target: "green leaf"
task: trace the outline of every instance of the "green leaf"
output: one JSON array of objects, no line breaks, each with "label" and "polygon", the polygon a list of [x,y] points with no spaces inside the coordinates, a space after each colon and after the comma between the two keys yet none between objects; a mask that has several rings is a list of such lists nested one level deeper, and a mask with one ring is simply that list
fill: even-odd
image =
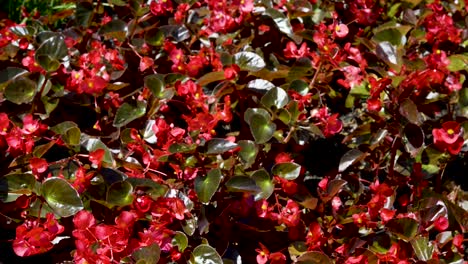
[{"label": "green leaf", "polygon": [[170,148],[168,149],[170,153],[183,153],[192,151],[196,149],[197,145],[195,144],[190,145],[183,143],[175,143],[168,147]]},{"label": "green leaf", "polygon": [[266,107],[270,109],[274,106],[278,109],[279,109],[283,107],[287,104],[289,100],[288,95],[283,89],[278,87],[275,87],[269,90],[268,90],[266,94],[261,98],[261,103]]},{"label": "green leaf", "polygon": [[401,239],[407,242],[408,242],[417,234],[419,225],[418,221],[415,220],[411,218],[400,218],[396,219],[393,219],[388,222],[387,226],[389,231],[396,235]]},{"label": "green leaf", "polygon": [[141,101],[137,101],[136,105],[128,103],[127,102],[121,105],[117,110],[115,118],[113,124],[114,127],[122,127],[126,125],[132,121],[144,116],[144,115],[146,111],[146,104]]},{"label": "green leaf", "polygon": [[323,253],[316,251],[310,251],[298,257],[296,263],[299,264],[331,264],[333,263],[331,259],[326,255]]},{"label": "green leaf", "polygon": [[156,182],[150,179],[144,178],[127,178],[125,181],[130,183],[134,188],[139,187],[144,187],[149,188],[148,193],[150,193],[153,198],[161,197],[165,195],[168,191],[170,189],[166,186]]},{"label": "green leaf", "polygon": [[207,150],[206,154],[221,154],[228,151],[232,150],[238,147],[238,145],[237,144],[225,139],[219,138],[213,138],[207,142]]},{"label": "green leaf", "polygon": [[262,116],[267,120],[271,120],[271,116],[268,111],[262,108],[248,108],[245,112],[244,117],[244,121],[248,124],[250,125],[251,123],[251,119],[253,115],[258,114]]},{"label": "green leaf", "polygon": [[76,10],[75,14],[77,23],[82,26],[86,28],[90,26],[94,13],[93,3],[84,1],[80,1],[76,3]]},{"label": "green leaf", "polygon": [[42,195],[47,202],[49,206],[53,209],[56,214],[62,217],[68,217],[73,215],[84,208],[83,203],[78,193],[72,186],[72,185],[65,180],[61,178],[56,177],[52,177],[45,180],[42,185]]},{"label": "green leaf", "polygon": [[450,59],[450,63],[447,67],[447,69],[453,72],[461,71],[463,70],[467,71],[468,69],[468,55],[466,54],[455,54],[448,57],[449,61]]},{"label": "green leaf", "polygon": [[100,139],[96,138],[90,137],[87,135],[83,135],[83,139],[81,143],[81,146],[85,148],[89,153],[98,149],[104,149],[105,153],[104,156],[103,161],[109,164],[114,164],[114,159],[110,150]]},{"label": "green leaf", "polygon": [[255,193],[261,191],[261,189],[257,186],[255,181],[249,177],[247,176],[232,176],[226,183],[225,185],[229,191],[234,192],[251,192]]},{"label": "green leaf", "polygon": [[54,110],[55,110],[59,103],[59,98],[54,98],[46,96],[42,96],[41,99],[42,102],[47,115],[51,115],[49,114]]},{"label": "green leaf", "polygon": [[152,245],[142,247],[134,251],[132,254],[133,259],[139,264],[154,264],[159,262],[160,258],[161,250],[158,244],[156,243],[150,244]]},{"label": "green leaf", "polygon": [[0,200],[3,202],[11,202],[23,194],[31,194],[35,186],[36,181],[34,175],[30,174],[17,173],[13,174],[10,174],[0,177]]},{"label": "green leaf", "polygon": [[165,87],[164,81],[162,76],[157,74],[151,74],[153,75],[149,75],[144,78],[144,83],[145,87],[149,88],[153,95],[157,98],[162,98]]},{"label": "green leaf", "polygon": [[98,34],[105,36],[108,39],[115,38],[120,41],[124,41],[126,39],[126,35],[128,30],[127,24],[124,21],[116,19],[118,20],[113,20],[109,22],[104,25],[99,29]]},{"label": "green leaf", "polygon": [[42,55],[47,55],[51,57],[53,59],[60,60],[64,58],[68,55],[68,48],[65,43],[64,38],[62,35],[54,33],[53,33],[43,41],[40,46],[35,52],[35,56]]},{"label": "green leaf", "polygon": [[434,246],[430,243],[428,238],[420,235],[410,241],[415,253],[419,260],[423,261],[427,261],[431,259],[434,251]]},{"label": "green leaf", "polygon": [[71,121],[65,121],[51,128],[52,131],[62,136],[62,140],[67,144],[72,146],[80,144],[81,132],[77,124]]},{"label": "green leaf", "polygon": [[59,68],[60,64],[60,60],[64,59],[68,54],[68,49],[65,43],[63,35],[53,35],[44,41],[43,41],[40,46],[35,53],[35,59],[40,66],[44,69],[49,72],[55,71]]},{"label": "green leaf", "polygon": [[192,257],[190,261],[191,264],[223,264],[222,258],[214,248],[210,246],[205,244],[201,244],[194,249],[192,253]]},{"label": "green leaf", "polygon": [[242,162],[244,163],[246,167],[249,167],[255,162],[258,151],[258,148],[253,141],[249,140],[241,140],[237,142],[241,149],[239,152],[239,156]]},{"label": "green leaf", "polygon": [[212,197],[216,192],[218,188],[222,178],[221,171],[220,169],[211,169],[207,174],[207,176],[199,176],[196,178],[194,183],[195,187],[195,192],[196,192],[199,199],[202,203],[207,204],[209,203]]},{"label": "green leaf", "polygon": [[278,10],[274,8],[268,8],[265,12],[266,15],[270,16],[273,20],[277,28],[282,32],[292,39],[297,43],[300,43],[302,40],[302,38],[294,34],[294,32],[291,24],[288,18],[283,13]]},{"label": "green leaf", "polygon": [[5,82],[10,81],[16,78],[24,75],[28,73],[29,72],[21,68],[13,67],[7,67],[7,68],[0,71],[0,84]]},{"label": "green leaf", "polygon": [[133,201],[134,196],[133,195],[133,188],[132,184],[127,181],[119,181],[121,182],[116,182],[112,184],[109,188],[107,192],[106,201],[110,204],[120,206],[125,206],[131,204]]},{"label": "green leaf", "polygon": [[304,96],[309,92],[309,85],[304,81],[300,79],[295,79],[297,80],[293,80],[290,84],[289,89],[295,91],[301,95]]},{"label": "green leaf", "polygon": [[366,154],[357,149],[352,149],[347,152],[341,157],[339,165],[339,172],[343,172],[344,171],[350,166],[365,155]]},{"label": "green leaf", "polygon": [[244,51],[246,52],[239,52],[234,55],[234,59],[235,63],[239,66],[241,70],[251,71],[255,72],[260,70],[264,68],[266,66],[265,62],[262,57],[261,57],[257,54],[253,52],[248,52]]},{"label": "green leaf", "polygon": [[406,38],[398,29],[394,28],[387,28],[389,29],[382,30],[378,32],[373,36],[372,40],[377,43],[384,42],[382,41],[387,41],[393,45],[397,46],[404,45],[406,42]]},{"label": "green leaf", "polygon": [[5,88],[4,95],[6,99],[16,104],[31,103],[36,93],[36,88],[37,86],[35,82],[26,77],[20,77],[14,79],[8,83],[7,87]]},{"label": "green leaf", "polygon": [[150,44],[150,45],[159,47],[163,45],[165,39],[164,32],[158,29],[158,28],[154,28],[149,30],[145,33],[144,39],[145,38],[146,43]]},{"label": "green leaf", "polygon": [[312,63],[310,59],[303,57],[296,60],[293,65],[288,72],[287,80],[289,81],[298,79],[308,75],[311,74],[312,67]]},{"label": "green leaf", "polygon": [[286,163],[281,163],[275,164],[273,168],[272,169],[272,174],[278,176],[287,180],[293,180],[300,176],[301,166],[293,162],[284,162]]},{"label": "green leaf", "polygon": [[180,252],[184,252],[188,245],[188,239],[186,235],[182,232],[178,231],[176,231],[174,236],[172,240],[172,243],[173,245],[178,247],[178,251]]},{"label": "green leaf", "polygon": [[276,124],[272,123],[269,119],[266,119],[263,115],[259,114],[254,114],[250,119],[250,129],[253,136],[257,144],[263,144],[267,142],[272,138],[274,133],[276,129]]},{"label": "green leaf", "polygon": [[255,200],[257,201],[263,199],[267,199],[270,197],[274,190],[274,185],[271,180],[270,176],[267,171],[263,169],[259,169],[252,174],[252,178],[260,189],[261,191],[256,194],[255,196]]}]

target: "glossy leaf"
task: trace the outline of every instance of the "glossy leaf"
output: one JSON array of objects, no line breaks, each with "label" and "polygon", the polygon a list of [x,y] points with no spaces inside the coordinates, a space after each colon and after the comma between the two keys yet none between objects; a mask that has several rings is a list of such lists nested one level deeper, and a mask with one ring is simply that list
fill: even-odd
[{"label": "glossy leaf", "polygon": [[231,176],[225,185],[227,187],[228,191],[237,192],[250,192],[255,193],[260,191],[260,188],[257,186],[255,181],[251,178],[247,176]]},{"label": "glossy leaf", "polygon": [[116,182],[112,184],[109,188],[107,192],[106,201],[110,204],[119,206],[123,206],[130,205],[133,201],[134,196],[133,195],[133,188],[132,184],[126,181],[119,181],[121,182]]},{"label": "glossy leaf", "polygon": [[223,262],[221,257],[218,252],[214,248],[210,246],[205,244],[202,244],[196,247],[195,247],[192,253],[192,257],[190,261],[191,264],[222,264]]},{"label": "glossy leaf", "polygon": [[10,202],[16,200],[17,197],[23,194],[29,194],[33,191],[36,181],[34,175],[30,174],[22,173],[13,173],[15,174],[10,174],[0,177],[0,200],[3,202]]},{"label": "glossy leaf", "polygon": [[268,90],[266,94],[262,97],[261,102],[264,106],[270,109],[274,106],[277,110],[283,107],[287,104],[289,100],[288,95],[283,89],[278,87],[275,87],[269,90]]},{"label": "glossy leaf", "polygon": [[427,261],[431,259],[432,259],[433,254],[434,250],[434,246],[430,243],[428,238],[420,235],[410,241],[414,251],[419,260],[423,261]]},{"label": "glossy leaf", "polygon": [[164,81],[159,75],[153,74],[154,75],[149,75],[144,78],[144,81],[145,87],[149,88],[153,95],[157,98],[162,98],[165,87]]},{"label": "glossy leaf", "polygon": [[19,77],[10,82],[5,89],[4,94],[5,98],[10,101],[16,104],[20,104],[29,103],[33,100],[36,93],[36,88],[37,86],[35,82],[26,77]]},{"label": "glossy leaf", "polygon": [[265,92],[275,87],[276,86],[272,83],[266,80],[262,79],[256,79],[251,81],[247,84],[247,88],[250,89],[255,90],[253,91]]},{"label": "glossy leaf", "polygon": [[177,246],[179,252],[184,252],[188,245],[188,239],[186,235],[182,232],[178,231],[176,231],[174,236],[172,240],[172,244],[175,246]]},{"label": "glossy leaf", "polygon": [[266,120],[270,120],[271,118],[271,116],[268,111],[262,108],[249,108],[245,111],[244,115],[244,119],[246,123],[250,125],[252,117],[256,114],[263,116]]},{"label": "glossy leaf", "polygon": [[272,169],[272,174],[278,176],[287,180],[293,180],[299,177],[301,171],[301,167],[300,165],[293,162],[287,162],[285,163],[279,163],[275,165]]},{"label": "glossy leaf", "polygon": [[378,43],[376,49],[376,55],[391,67],[396,70],[400,70],[402,62],[400,54],[398,52],[396,47],[389,42],[388,41],[385,41]]},{"label": "glossy leaf", "polygon": [[0,71],[0,84],[5,82],[10,81],[16,78],[24,75],[28,73],[29,72],[21,68],[13,67],[8,67]]},{"label": "glossy leaf", "polygon": [[94,10],[93,5],[91,2],[81,1],[76,3],[76,10],[75,14],[78,24],[84,27],[89,27],[91,23],[94,14]]},{"label": "glossy leaf", "polygon": [[198,176],[195,180],[195,191],[197,194],[198,198],[202,203],[207,204],[208,204],[213,196],[216,192],[218,188],[222,178],[221,171],[220,169],[211,169],[207,174],[207,176]]},{"label": "glossy leaf", "polygon": [[146,105],[144,102],[138,101],[136,105],[128,103],[125,103],[121,105],[118,109],[113,123],[114,127],[122,127],[126,125],[132,121],[137,119],[143,116],[146,112]]},{"label": "glossy leaf", "polygon": [[449,61],[450,59],[450,63],[447,67],[447,69],[453,72],[455,72],[465,70],[465,71],[468,70],[468,55],[466,54],[456,54],[448,57]]},{"label": "glossy leaf", "polygon": [[127,25],[124,21],[120,20],[116,19],[118,20],[113,20],[109,22],[104,25],[99,29],[98,34],[105,36],[107,38],[115,38],[120,41],[124,41],[125,40],[128,29]]},{"label": "glossy leaf", "polygon": [[83,203],[77,191],[65,180],[61,178],[53,177],[44,181],[42,185],[42,195],[49,205],[53,210],[56,214],[62,217],[67,217],[71,216],[75,214],[79,211],[83,209]]},{"label": "glossy leaf", "polygon": [[343,172],[344,171],[358,160],[364,155],[364,153],[357,149],[352,149],[345,153],[340,160],[339,167],[339,172]]},{"label": "glossy leaf", "polygon": [[251,71],[255,72],[260,70],[264,68],[266,66],[265,62],[262,57],[261,58],[258,54],[251,52],[239,52],[234,55],[234,60],[236,65],[237,64],[241,70]]},{"label": "glossy leaf", "polygon": [[225,139],[219,138],[213,138],[207,142],[207,154],[221,154],[228,151],[232,150],[238,147],[238,145],[237,144]]},{"label": "glossy leaf", "polygon": [[152,28],[154,29],[151,29],[146,32],[144,37],[146,42],[151,45],[153,46],[157,46],[158,47],[163,45],[165,37],[164,34],[164,32],[156,28]]},{"label": "glossy leaf", "polygon": [[253,141],[249,140],[241,140],[237,142],[241,149],[239,152],[239,158],[240,156],[242,162],[248,167],[252,165],[255,162],[258,151],[258,148]]},{"label": "glossy leaf", "polygon": [[263,144],[267,142],[272,138],[274,133],[276,129],[276,124],[273,123],[267,119],[262,115],[258,114],[254,114],[250,119],[250,129],[253,136],[257,144]]},{"label": "glossy leaf", "polygon": [[262,169],[261,169],[254,172],[251,177],[255,182],[256,185],[260,188],[260,192],[258,192],[255,196],[255,200],[267,199],[270,197],[274,190],[274,184],[273,184],[270,176],[266,170]]},{"label": "glossy leaf", "polygon": [[300,43],[302,40],[302,38],[294,34],[294,32],[291,24],[288,18],[282,13],[278,10],[273,8],[268,8],[265,12],[266,15],[270,16],[273,20],[277,28],[282,32],[292,39],[297,43]]}]

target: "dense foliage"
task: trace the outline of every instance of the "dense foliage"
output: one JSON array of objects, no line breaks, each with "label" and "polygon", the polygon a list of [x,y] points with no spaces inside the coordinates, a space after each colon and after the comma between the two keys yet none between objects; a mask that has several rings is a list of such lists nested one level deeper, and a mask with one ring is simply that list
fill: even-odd
[{"label": "dense foliage", "polygon": [[3,234],[0,261],[7,263],[36,260],[38,254],[51,263],[70,261],[78,263],[358,263],[462,263],[467,255],[463,242],[468,226],[467,172],[468,167],[467,10],[464,1],[282,0],[149,0],[102,0],[94,1],[64,1],[61,11],[47,16],[24,11],[21,25],[5,19],[0,22],[0,221]]}]

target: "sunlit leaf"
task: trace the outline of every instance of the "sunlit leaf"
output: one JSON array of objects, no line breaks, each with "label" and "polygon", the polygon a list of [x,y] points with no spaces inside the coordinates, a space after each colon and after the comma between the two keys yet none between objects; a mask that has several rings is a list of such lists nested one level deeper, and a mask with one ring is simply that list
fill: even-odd
[{"label": "sunlit leaf", "polygon": [[239,52],[234,55],[234,59],[235,63],[239,66],[241,70],[251,71],[255,72],[260,70],[264,68],[266,66],[265,62],[262,57],[261,58],[258,54],[251,52]]},{"label": "sunlit leaf", "polygon": [[257,186],[255,181],[251,178],[247,176],[231,176],[225,185],[229,191],[236,192],[250,192],[255,193],[260,191],[261,189]]},{"label": "sunlit leaf", "polygon": [[414,251],[419,260],[423,261],[427,261],[431,259],[432,259],[433,254],[434,250],[434,246],[430,243],[428,238],[420,235],[410,241]]},{"label": "sunlit leaf", "polygon": [[197,194],[198,198],[201,202],[206,204],[209,203],[212,197],[216,192],[218,188],[221,181],[221,177],[222,177],[220,169],[211,169],[207,174],[207,176],[198,176],[195,180],[195,191]]},{"label": "sunlit leaf", "polygon": [[36,93],[36,86],[37,86],[35,82],[26,77],[20,77],[14,79],[10,82],[8,84],[4,91],[4,95],[6,99],[16,104],[20,104],[29,103],[33,100]]},{"label": "sunlit leaf", "polygon": [[275,165],[272,169],[272,174],[278,176],[287,180],[293,180],[299,177],[301,171],[301,167],[300,165],[293,162],[286,162],[284,163],[279,163]]},{"label": "sunlit leaf", "polygon": [[259,114],[253,114],[253,115],[250,119],[250,129],[253,136],[257,144],[263,144],[267,142],[272,138],[274,133],[276,129],[276,124],[272,123],[270,120],[266,119],[263,115]]},{"label": "sunlit leaf", "polygon": [[99,29],[98,34],[105,36],[107,38],[115,38],[120,41],[124,41],[125,40],[128,29],[127,25],[124,21],[116,19],[118,20],[113,20],[109,22],[104,25]]},{"label": "sunlit leaf", "polygon": [[121,105],[117,110],[115,118],[113,123],[114,127],[121,127],[126,125],[132,121],[137,119],[143,116],[146,112],[146,105],[143,101],[139,101],[135,104],[131,104],[126,102]]},{"label": "sunlit leaf", "polygon": [[299,264],[330,264],[334,263],[332,261],[328,256],[321,252],[317,251],[310,251],[298,257],[296,263]]},{"label": "sunlit leaf", "polygon": [[364,153],[357,149],[352,149],[345,153],[340,160],[339,166],[339,170],[340,172],[344,171],[350,166],[353,164],[364,155]]},{"label": "sunlit leaf", "polygon": [[265,107],[270,108],[274,106],[278,109],[282,108],[283,107],[287,104],[289,100],[288,95],[283,89],[278,87],[271,88],[273,89],[268,90],[266,94],[262,97],[261,102]]},{"label": "sunlit leaf", "polygon": [[56,214],[62,217],[66,217],[71,216],[75,214],[79,211],[83,209],[83,203],[77,191],[65,180],[61,178],[53,177],[44,181],[42,185],[42,195],[47,202],[49,206],[53,209]]},{"label": "sunlit leaf", "polygon": [[253,141],[249,140],[241,140],[237,142],[241,149],[239,152],[239,158],[240,156],[242,162],[248,167],[254,163],[258,152],[258,148]]},{"label": "sunlit leaf", "polygon": [[172,240],[172,243],[173,245],[178,247],[179,252],[184,252],[188,245],[188,239],[186,235],[182,232],[178,231],[176,231],[174,236]]},{"label": "sunlit leaf", "polygon": [[394,233],[396,235],[401,239],[407,242],[408,242],[417,234],[418,230],[419,223],[415,220],[411,218],[399,218],[397,219],[393,219],[388,222],[387,226],[390,232]]},{"label": "sunlit leaf", "polygon": [[255,195],[255,200],[267,199],[270,197],[274,190],[274,184],[273,184],[270,176],[266,170],[262,169],[261,169],[254,172],[251,177],[255,182],[258,187],[262,190]]},{"label": "sunlit leaf", "polygon": [[228,151],[232,150],[238,147],[238,145],[237,144],[225,139],[219,138],[213,138],[207,142],[207,154],[221,154]]},{"label": "sunlit leaf", "polygon": [[212,247],[208,245],[202,244],[196,247],[195,247],[192,253],[192,257],[190,261],[190,264],[222,264],[223,262],[221,257],[217,251]]},{"label": "sunlit leaf", "polygon": [[110,204],[120,206],[125,206],[131,204],[133,201],[134,196],[133,195],[133,185],[126,181],[119,181],[121,182],[116,182],[112,184],[107,192],[106,201]]}]

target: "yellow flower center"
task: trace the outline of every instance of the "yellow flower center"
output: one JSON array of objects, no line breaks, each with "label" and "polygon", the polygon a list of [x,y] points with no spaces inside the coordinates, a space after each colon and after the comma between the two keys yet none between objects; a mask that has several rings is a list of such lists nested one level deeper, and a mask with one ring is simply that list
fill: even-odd
[{"label": "yellow flower center", "polygon": [[448,129],[447,132],[449,135],[452,135],[456,132],[452,129]]}]

